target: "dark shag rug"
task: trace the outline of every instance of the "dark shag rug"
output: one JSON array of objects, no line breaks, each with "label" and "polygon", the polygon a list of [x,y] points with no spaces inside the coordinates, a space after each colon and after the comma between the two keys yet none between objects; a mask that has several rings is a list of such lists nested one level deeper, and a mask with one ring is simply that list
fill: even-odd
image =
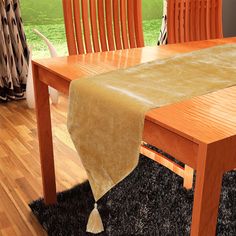
[{"label": "dark shag rug", "polygon": [[[106,235],[117,236],[125,235],[170,236],[184,236],[190,234],[191,215],[193,200],[193,191],[186,191],[182,186],[182,178],[148,158],[141,156],[139,164],[135,170],[126,178],[105,195],[98,203],[98,208],[102,217],[105,229],[105,232],[97,235],[101,236]],[[89,183],[86,182],[77,186],[72,189],[58,194],[58,204],[51,206],[45,206],[42,199],[32,202],[30,206],[33,212],[50,236],[73,236],[92,235],[85,232],[87,220],[90,213],[93,208],[94,201]],[[217,236],[236,236],[236,170],[226,173],[223,179],[223,184],[217,229]]]}]

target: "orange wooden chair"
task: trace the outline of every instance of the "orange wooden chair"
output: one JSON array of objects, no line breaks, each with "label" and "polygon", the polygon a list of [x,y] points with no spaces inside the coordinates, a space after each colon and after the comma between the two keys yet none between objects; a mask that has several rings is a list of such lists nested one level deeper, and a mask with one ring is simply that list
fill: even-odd
[{"label": "orange wooden chair", "polygon": [[212,39],[219,38],[223,38],[222,27],[222,0],[168,0],[167,13],[168,43],[180,43],[192,41]]},{"label": "orange wooden chair", "polygon": [[63,0],[64,19],[69,55],[91,53],[96,52],[117,50],[140,47],[144,47],[144,39],[142,27],[142,0]]}]

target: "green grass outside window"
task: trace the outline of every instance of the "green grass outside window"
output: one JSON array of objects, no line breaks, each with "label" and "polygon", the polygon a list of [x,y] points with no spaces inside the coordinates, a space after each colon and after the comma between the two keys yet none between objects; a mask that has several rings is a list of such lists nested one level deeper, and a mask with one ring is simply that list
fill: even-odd
[{"label": "green grass outside window", "polygon": [[[25,31],[27,39],[29,45],[32,49],[33,54],[33,58],[42,58],[49,57],[50,55],[48,50],[44,42],[34,33],[32,31],[34,28],[39,30],[42,33],[52,42],[56,49],[60,57],[61,56],[67,55],[67,48],[65,35],[64,24],[55,24],[37,25],[31,24],[25,26]],[[161,20],[159,19],[157,20],[147,20],[143,21],[143,26],[145,42],[145,45],[148,46],[156,45],[159,32],[161,24]]]}]

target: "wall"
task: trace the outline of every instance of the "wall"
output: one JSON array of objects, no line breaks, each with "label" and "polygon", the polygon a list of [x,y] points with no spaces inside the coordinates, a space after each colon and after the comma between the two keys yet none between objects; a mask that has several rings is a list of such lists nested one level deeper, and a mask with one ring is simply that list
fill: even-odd
[{"label": "wall", "polygon": [[224,36],[227,37],[236,36],[236,0],[223,0],[223,22]]}]

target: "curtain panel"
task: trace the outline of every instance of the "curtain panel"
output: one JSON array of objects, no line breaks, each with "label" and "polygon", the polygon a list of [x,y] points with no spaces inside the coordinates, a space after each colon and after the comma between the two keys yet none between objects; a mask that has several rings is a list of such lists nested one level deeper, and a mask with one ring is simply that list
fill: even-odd
[{"label": "curtain panel", "polygon": [[160,31],[158,42],[158,43],[156,44],[161,45],[167,44],[167,10],[168,0],[163,0],[163,10],[162,25]]},{"label": "curtain panel", "polygon": [[0,12],[1,16],[0,27],[0,102],[7,101],[13,99],[13,100],[22,99],[24,96],[25,92],[28,73],[29,55],[29,50],[27,44],[26,37],[24,32],[22,20],[20,10],[20,4],[19,0],[0,0]]}]

